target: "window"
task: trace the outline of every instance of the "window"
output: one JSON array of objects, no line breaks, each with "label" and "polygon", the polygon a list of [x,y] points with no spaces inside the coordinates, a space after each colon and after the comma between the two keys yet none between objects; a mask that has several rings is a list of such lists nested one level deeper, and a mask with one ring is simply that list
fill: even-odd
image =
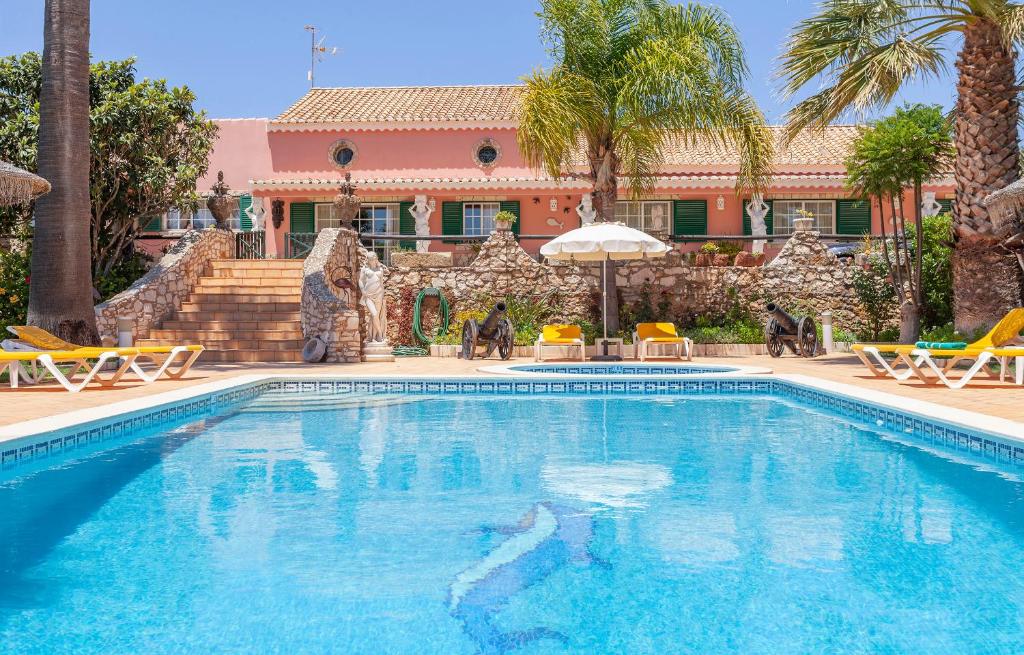
[{"label": "window", "polygon": [[667,234],[670,230],[671,220],[670,201],[621,201],[616,203],[616,220],[636,229],[652,234]]},{"label": "window", "polygon": [[349,165],[352,161],[354,157],[354,152],[352,148],[348,147],[344,147],[337,150],[334,157],[336,163],[340,166],[344,167]]},{"label": "window", "polygon": [[478,166],[485,168],[489,168],[493,167],[500,157],[501,153],[500,146],[490,138],[486,138],[476,143],[474,147],[473,154],[474,160]]},{"label": "window", "polygon": [[463,208],[463,230],[465,235],[484,236],[489,235],[495,230],[495,217],[500,209],[500,204],[496,202],[487,202],[483,203],[464,203]]},{"label": "window", "polygon": [[[390,258],[390,253],[400,245],[395,241],[374,239],[367,236],[374,234],[396,234],[400,233],[398,210],[398,205],[391,203],[381,203],[377,204],[363,203],[360,209],[360,214],[353,222],[353,228],[363,236],[361,241],[365,247],[376,252],[381,261],[388,265]],[[336,217],[334,204],[317,204],[314,209],[316,232],[326,228],[336,228],[341,227],[340,219]]]},{"label": "window", "polygon": [[[203,229],[214,226],[216,222],[210,210],[203,205],[193,212],[172,208],[162,216],[163,231],[186,231],[190,229]],[[228,227],[233,230],[241,230],[240,210],[236,204],[228,221]]]},{"label": "window", "polygon": [[333,142],[329,149],[329,159],[334,166],[344,169],[350,167],[357,155],[357,150],[354,144],[346,138]]},{"label": "window", "polygon": [[835,233],[835,201],[831,200],[773,200],[773,234],[792,234],[794,230],[794,220],[801,217],[800,211],[810,212],[814,218],[812,229],[823,233]]}]

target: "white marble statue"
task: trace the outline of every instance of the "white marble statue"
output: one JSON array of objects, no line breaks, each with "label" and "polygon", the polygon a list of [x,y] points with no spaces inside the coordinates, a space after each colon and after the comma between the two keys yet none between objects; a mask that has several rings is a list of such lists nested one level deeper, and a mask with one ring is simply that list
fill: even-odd
[{"label": "white marble statue", "polygon": [[259,231],[264,229],[264,219],[265,211],[262,197],[253,197],[250,205],[245,211],[246,215],[250,218],[253,231]]},{"label": "white marble statue", "polygon": [[942,206],[936,199],[936,192],[923,192],[922,207],[922,213],[924,217],[931,217],[936,216],[942,211]]},{"label": "white marble statue", "polygon": [[380,344],[386,343],[387,314],[385,300],[384,269],[375,253],[371,252],[367,254],[366,263],[361,269],[359,277],[359,287],[361,294],[361,303],[366,307],[370,322],[367,338],[368,342]]},{"label": "white marble statue", "polygon": [[[770,208],[764,201],[760,194],[754,194],[751,199],[746,205],[746,209],[751,221],[751,234],[754,236],[767,236],[767,228],[765,220]],[[753,254],[762,254],[767,241],[758,239],[753,241],[752,250]]]},{"label": "white marble statue", "polygon": [[593,207],[591,194],[587,193],[582,196],[580,204],[577,206],[576,210],[581,219],[581,226],[589,225],[594,223],[598,212]]},{"label": "white marble statue", "polygon": [[[429,219],[436,207],[436,203],[434,199],[428,200],[426,195],[416,195],[414,204],[409,210],[410,214],[415,218],[415,231],[417,236],[429,236],[430,232],[429,223]],[[416,242],[417,253],[425,253],[429,251],[430,240],[420,240]]]}]

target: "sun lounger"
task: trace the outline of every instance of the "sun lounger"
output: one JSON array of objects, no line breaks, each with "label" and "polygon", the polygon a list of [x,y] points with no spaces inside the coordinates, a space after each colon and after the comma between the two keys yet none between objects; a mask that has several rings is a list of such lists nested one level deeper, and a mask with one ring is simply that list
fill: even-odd
[{"label": "sun lounger", "polygon": [[[950,349],[948,344],[931,348],[920,348],[916,345],[898,344],[853,344],[852,350],[869,370],[878,377],[892,377],[898,380],[906,380],[913,376],[921,376],[925,363],[923,353],[929,353],[933,359],[937,357],[945,359],[940,368],[944,375],[966,360],[977,360],[978,355],[984,351],[1012,345],[1020,341],[1020,334],[1024,327],[1024,308],[1016,308],[1007,313],[984,337],[960,349]],[[883,355],[894,355],[895,359],[892,365]],[[991,364],[991,358],[986,358],[986,364]],[[910,355],[915,351],[919,351],[918,355]],[[926,366],[931,371],[934,366]]]},{"label": "sun lounger", "polygon": [[[951,389],[959,389],[970,383],[979,372],[985,372],[994,378],[990,365],[998,362],[999,380],[1004,382],[1009,359],[1016,359],[1015,381],[1016,385],[1024,385],[1024,346],[1018,347],[996,348],[979,351],[959,351],[920,349],[914,349],[909,352],[901,352],[898,356],[913,374],[920,380],[928,384],[943,384]],[[974,360],[974,364],[960,377],[951,378],[948,374],[952,367],[947,363],[941,361],[944,356],[954,361],[960,361],[968,357]],[[929,370],[934,376],[927,375]]]},{"label": "sun lounger", "polygon": [[569,348],[570,352],[574,348],[578,348],[580,361],[586,361],[586,348],[581,328],[577,325],[556,324],[544,326],[535,343],[535,361],[543,361],[543,348],[551,347]]},{"label": "sun lounger", "polygon": [[640,361],[644,361],[652,355],[652,347],[667,345],[672,346],[673,352],[670,356],[677,357],[681,359],[692,360],[692,341],[688,338],[679,336],[673,323],[663,322],[665,323],[638,323],[634,331],[633,338],[636,349],[637,356]]},{"label": "sun lounger", "polygon": [[[134,347],[126,349],[136,354],[136,358],[150,361],[157,367],[155,372],[148,372],[140,367],[138,361],[133,360],[130,371],[147,383],[154,381],[162,376],[172,379],[178,379],[186,374],[205,349],[200,345],[176,345],[174,346],[150,346]],[[7,330],[28,347],[43,351],[56,351],[97,350],[97,348],[86,347],[68,342],[40,328],[33,326],[10,326]],[[113,348],[101,348],[98,350],[118,352],[125,349]]]},{"label": "sun lounger", "polygon": [[[0,372],[8,371],[10,388],[17,389],[21,378],[32,384],[39,382],[48,375],[60,384],[70,393],[77,393],[93,382],[105,387],[114,385],[135,366],[135,361],[139,353],[130,349],[107,350],[99,349],[79,349],[71,351],[34,351],[0,352]],[[120,364],[112,373],[106,376],[100,374],[108,361],[120,359]],[[75,382],[76,375],[85,371],[85,377],[79,382]],[[67,370],[62,371],[57,364],[69,366]],[[43,371],[38,370],[39,365],[43,367]],[[27,367],[32,366],[31,372]]]}]

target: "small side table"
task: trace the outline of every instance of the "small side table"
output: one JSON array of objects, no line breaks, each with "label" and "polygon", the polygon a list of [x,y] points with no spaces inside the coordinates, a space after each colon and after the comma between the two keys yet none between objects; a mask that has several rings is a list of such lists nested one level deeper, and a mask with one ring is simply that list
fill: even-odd
[{"label": "small side table", "polygon": [[597,349],[597,355],[601,355],[605,354],[604,349],[604,342],[608,342],[608,354],[616,354],[620,357],[624,357],[624,345],[623,338],[617,337],[610,337],[606,339],[602,337],[597,337],[595,341],[595,345]]}]

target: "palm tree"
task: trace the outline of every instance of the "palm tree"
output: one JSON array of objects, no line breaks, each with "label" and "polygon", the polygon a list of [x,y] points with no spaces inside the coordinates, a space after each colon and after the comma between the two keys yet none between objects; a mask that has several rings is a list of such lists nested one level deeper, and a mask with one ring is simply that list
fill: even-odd
[{"label": "palm tree", "polygon": [[28,315],[29,322],[48,330],[71,342],[89,345],[99,343],[93,306],[90,248],[90,152],[89,61],[90,0],[46,0],[38,147],[38,173],[52,183],[52,192],[36,202]]},{"label": "palm tree", "polygon": [[903,85],[912,80],[937,78],[948,64],[946,47],[956,41],[960,47],[956,65],[959,75],[955,122],[955,158],[956,198],[953,212],[956,244],[953,259],[956,327],[966,334],[991,325],[1010,308],[1021,304],[1021,280],[1013,258],[1001,252],[988,210],[980,203],[988,194],[1013,182],[1018,176],[1018,88],[1015,75],[1017,48],[1024,36],[1024,6],[1005,0],[826,0],[816,15],[799,23],[790,36],[780,69],[786,95],[792,97],[812,82],[817,91],[797,104],[788,115],[790,135],[808,126],[823,127],[851,109],[860,112],[881,108],[891,102]]},{"label": "palm tree", "polygon": [[[662,147],[665,138],[700,139],[737,146],[741,154],[739,187],[757,190],[765,187],[769,178],[774,142],[761,111],[743,86],[748,73],[740,39],[728,16],[718,8],[692,3],[676,7],[665,0],[541,0],[542,33],[555,63],[551,70],[539,70],[527,77],[518,133],[519,147],[529,164],[557,178],[566,175],[581,175],[593,185],[593,205],[602,221],[613,221],[619,192],[619,177],[624,177],[634,198],[653,191],[656,173],[663,160]],[[611,333],[618,331],[618,309],[613,302],[608,326]],[[614,274],[606,280],[606,291],[615,299]]]}]

